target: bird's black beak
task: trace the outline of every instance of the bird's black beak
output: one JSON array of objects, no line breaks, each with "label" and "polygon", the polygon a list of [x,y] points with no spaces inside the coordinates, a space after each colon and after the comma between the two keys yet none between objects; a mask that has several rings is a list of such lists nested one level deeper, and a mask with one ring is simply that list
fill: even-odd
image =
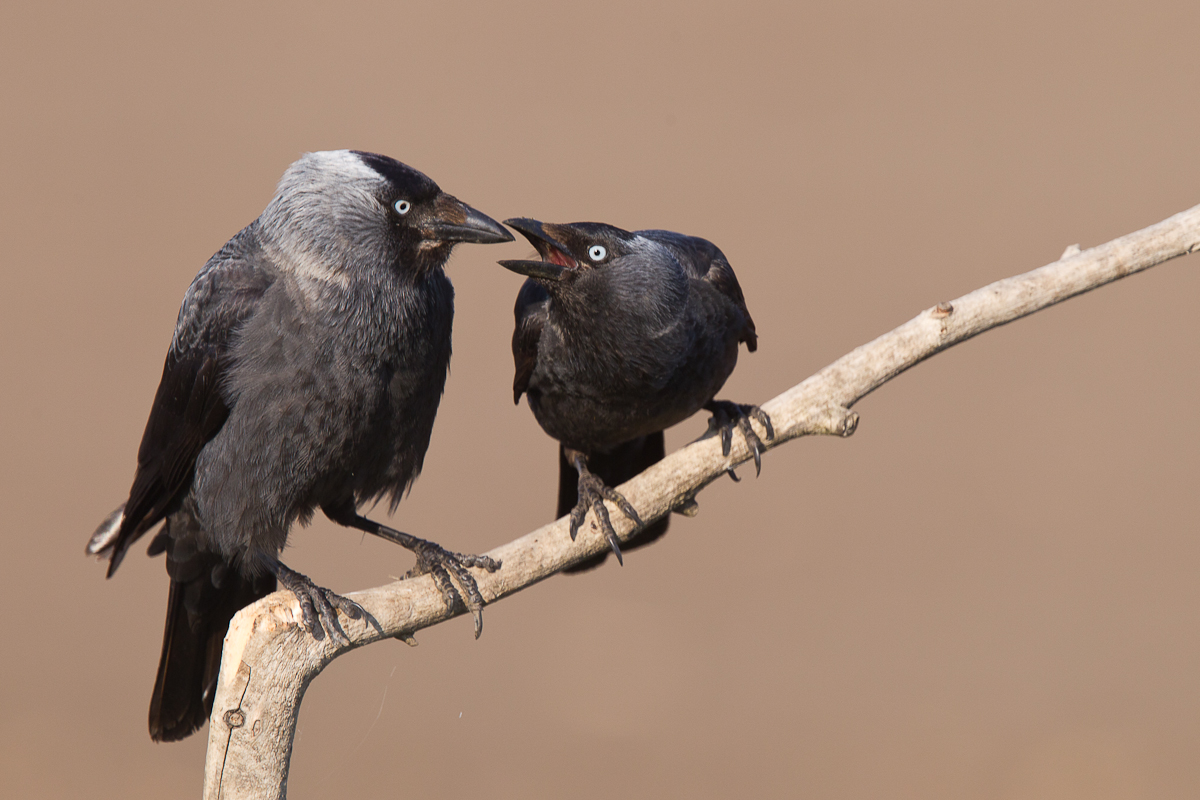
[{"label": "bird's black beak", "polygon": [[552,235],[554,226],[529,218],[511,218],[504,223],[522,233],[542,256],[542,260],[506,260],[497,262],[511,271],[533,278],[546,281],[562,281],[568,270],[578,267],[578,263],[568,253],[565,247]]},{"label": "bird's black beak", "polygon": [[434,203],[434,213],[421,227],[421,234],[426,240],[450,243],[499,243],[513,241],[514,237],[500,224],[496,221],[448,194],[443,193],[438,195]]}]

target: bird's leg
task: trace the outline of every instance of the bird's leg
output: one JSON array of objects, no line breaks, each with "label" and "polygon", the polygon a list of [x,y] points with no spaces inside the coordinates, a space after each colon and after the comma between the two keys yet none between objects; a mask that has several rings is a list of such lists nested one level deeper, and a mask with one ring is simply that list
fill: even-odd
[{"label": "bird's leg", "polygon": [[578,530],[584,521],[589,507],[594,511],[597,521],[619,563],[623,565],[622,552],[604,500],[610,500],[640,529],[644,524],[633,507],[623,495],[606,485],[602,479],[588,469],[586,455],[579,451],[564,447],[564,453],[568,462],[573,464],[579,474],[577,490],[578,500],[570,515],[570,535],[574,542]]},{"label": "bird's leg", "polygon": [[[451,552],[432,542],[378,523],[358,514],[351,503],[336,507],[322,507],[323,512],[336,523],[367,532],[403,546],[416,554],[416,565],[405,575],[406,579],[429,573],[441,593],[448,608],[452,610],[461,603],[470,611],[474,619],[475,639],[482,633],[482,609],[484,601],[476,580],[466,568],[479,567],[493,573],[500,568],[501,562],[485,556]],[[455,586],[455,580],[462,589],[462,594]]]},{"label": "bird's leg", "polygon": [[[756,468],[756,477],[761,471],[761,452],[766,449],[750,423],[751,418],[763,425],[767,441],[774,439],[774,430],[769,416],[757,406],[740,404],[728,401],[711,400],[703,407],[712,413],[709,423],[709,432],[720,432],[723,456],[727,456],[731,453],[732,435],[735,426],[741,431],[752,453]],[[734,480],[738,480],[732,469],[728,473]]]},{"label": "bird's leg", "polygon": [[335,643],[342,646],[349,645],[350,641],[338,622],[336,610],[340,610],[353,620],[367,615],[359,604],[313,583],[308,577],[289,568],[273,559],[266,567],[274,574],[280,585],[293,593],[300,604],[304,628],[318,641],[323,640],[326,629]]}]

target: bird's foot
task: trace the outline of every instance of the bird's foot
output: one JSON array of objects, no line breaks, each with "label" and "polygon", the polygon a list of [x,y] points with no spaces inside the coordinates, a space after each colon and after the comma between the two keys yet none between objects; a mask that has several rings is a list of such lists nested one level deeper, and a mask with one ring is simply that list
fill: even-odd
[{"label": "bird's foot", "polygon": [[[412,551],[416,557],[416,565],[406,574],[406,578],[430,574],[439,589],[448,608],[453,610],[461,601],[474,617],[475,637],[479,638],[482,631],[482,608],[485,602],[474,578],[468,571],[467,567],[479,567],[494,573],[502,563],[485,556],[459,554],[444,549],[438,544],[386,526],[357,514],[353,502],[347,502],[322,507],[324,512],[337,523],[367,532],[398,544]],[[455,586],[454,580],[462,587],[462,595]]]},{"label": "bird's foot", "polygon": [[579,499],[570,516],[570,534],[573,541],[584,521],[589,508],[593,510],[597,521],[619,563],[623,566],[623,559],[617,536],[604,501],[609,499],[639,528],[644,525],[636,511],[623,495],[606,485],[603,480],[588,470],[581,459],[577,459],[575,465],[579,473],[579,478],[577,491]]},{"label": "bird's foot", "polygon": [[336,612],[340,610],[353,620],[366,617],[366,612],[358,603],[317,585],[306,576],[276,562],[272,570],[280,584],[294,594],[299,602],[303,620],[303,626],[317,641],[324,640],[326,629],[335,643],[342,646],[350,645],[350,641],[338,621]]},{"label": "bird's foot", "polygon": [[[411,547],[417,559],[416,565],[406,574],[406,578],[429,574],[440,591],[448,608],[452,610],[461,602],[473,615],[475,639],[479,638],[482,631],[482,609],[485,602],[476,581],[467,568],[478,567],[492,573],[500,568],[501,562],[486,556],[451,552],[430,541],[418,539]],[[456,581],[462,592],[455,585]]]},{"label": "bird's foot", "polygon": [[[751,425],[751,418],[764,428],[765,438],[769,441],[774,438],[774,430],[769,416],[756,405],[740,404],[729,401],[720,401],[714,400],[703,406],[712,413],[709,423],[709,432],[720,432],[723,456],[727,456],[731,453],[732,435],[735,427],[741,431],[752,453],[756,469],[756,477],[761,471],[761,454],[765,449],[763,443]],[[729,473],[736,482],[737,478],[730,468]]]}]

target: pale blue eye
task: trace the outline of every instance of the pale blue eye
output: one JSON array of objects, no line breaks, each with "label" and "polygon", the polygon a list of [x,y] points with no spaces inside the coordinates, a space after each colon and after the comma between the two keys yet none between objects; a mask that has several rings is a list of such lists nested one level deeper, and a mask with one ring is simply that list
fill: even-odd
[{"label": "pale blue eye", "polygon": [[589,248],[588,255],[593,262],[598,262],[604,259],[607,254],[606,248],[600,245],[594,245]]},{"label": "pale blue eye", "polygon": [[393,207],[398,214],[405,215],[411,210],[411,204],[408,200],[400,199],[395,202]]}]

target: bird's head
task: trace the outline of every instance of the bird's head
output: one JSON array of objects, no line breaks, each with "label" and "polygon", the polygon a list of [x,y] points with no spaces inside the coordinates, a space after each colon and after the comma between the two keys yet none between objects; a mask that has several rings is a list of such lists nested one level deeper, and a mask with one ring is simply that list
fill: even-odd
[{"label": "bird's head", "polygon": [[543,285],[552,297],[567,307],[600,315],[647,316],[664,321],[674,316],[686,298],[687,278],[674,252],[642,231],[632,232],[603,223],[585,222],[554,224],[527,218],[513,218],[504,223],[523,234],[537,250],[540,260],[506,260],[498,263]]},{"label": "bird's head", "polygon": [[380,265],[418,273],[442,267],[456,243],[499,243],[513,240],[513,236],[494,220],[448,194],[423,173],[389,157],[359,151],[341,150],[308,153],[291,165],[280,180],[275,196],[259,221],[269,242],[290,256],[297,268],[317,278],[339,280],[358,270],[378,269]]},{"label": "bird's head", "polygon": [[505,224],[522,233],[536,249],[541,260],[508,260],[498,262],[511,271],[525,275],[549,286],[558,283],[572,283],[588,272],[609,268],[639,249],[636,235],[608,224],[589,222],[558,224],[548,223],[528,218],[506,219]]}]

